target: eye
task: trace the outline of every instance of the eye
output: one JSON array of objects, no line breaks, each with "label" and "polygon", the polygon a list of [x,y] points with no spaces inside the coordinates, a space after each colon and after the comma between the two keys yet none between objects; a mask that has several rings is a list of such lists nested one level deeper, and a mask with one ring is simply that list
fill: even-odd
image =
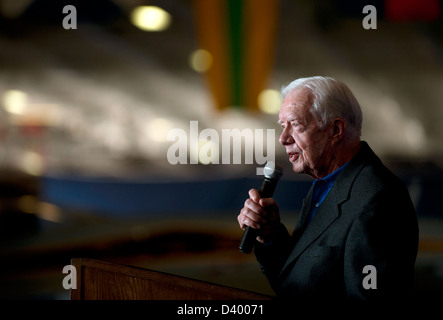
[{"label": "eye", "polygon": [[299,125],[296,121],[292,121],[290,122],[293,127],[298,127]]},{"label": "eye", "polygon": [[298,122],[294,120],[288,120],[290,121],[280,123],[282,129],[284,130],[287,126],[287,124],[288,124],[293,127],[295,128],[299,126]]}]

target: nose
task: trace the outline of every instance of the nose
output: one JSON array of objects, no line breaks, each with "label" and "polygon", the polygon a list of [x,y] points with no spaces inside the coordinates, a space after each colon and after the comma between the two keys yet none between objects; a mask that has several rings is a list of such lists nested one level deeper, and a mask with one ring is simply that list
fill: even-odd
[{"label": "nose", "polygon": [[279,138],[279,141],[281,145],[286,146],[284,145],[289,145],[295,142],[290,132],[289,127],[291,126],[286,126],[283,130]]}]

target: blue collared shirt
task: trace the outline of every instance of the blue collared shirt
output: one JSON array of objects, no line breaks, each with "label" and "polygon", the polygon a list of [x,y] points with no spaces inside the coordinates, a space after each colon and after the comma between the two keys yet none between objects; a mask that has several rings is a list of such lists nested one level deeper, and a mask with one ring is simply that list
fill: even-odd
[{"label": "blue collared shirt", "polygon": [[307,223],[310,223],[321,204],[324,200],[334,184],[337,178],[341,172],[345,167],[347,163],[343,165],[343,166],[321,179],[318,179],[313,182],[313,192],[311,198],[311,210],[308,219]]}]

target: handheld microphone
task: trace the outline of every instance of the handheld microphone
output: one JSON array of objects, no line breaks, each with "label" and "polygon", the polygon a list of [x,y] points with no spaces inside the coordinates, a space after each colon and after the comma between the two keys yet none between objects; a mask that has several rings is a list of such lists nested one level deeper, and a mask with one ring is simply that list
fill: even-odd
[{"label": "handheld microphone", "polygon": [[[271,161],[268,161],[265,166],[263,170],[264,176],[261,186],[258,192],[262,198],[268,198],[272,197],[278,181],[283,173],[283,168],[277,164]],[[247,226],[244,232],[239,248],[240,251],[247,254],[251,252],[253,248],[254,242],[257,235],[257,230]]]}]

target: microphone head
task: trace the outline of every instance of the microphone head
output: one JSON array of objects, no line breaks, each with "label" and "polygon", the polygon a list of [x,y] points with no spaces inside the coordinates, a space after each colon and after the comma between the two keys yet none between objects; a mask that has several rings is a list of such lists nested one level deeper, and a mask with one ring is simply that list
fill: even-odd
[{"label": "microphone head", "polygon": [[277,164],[273,161],[268,161],[265,166],[263,170],[263,173],[266,178],[271,179],[275,179],[277,180],[282,176],[283,172],[283,168]]}]

